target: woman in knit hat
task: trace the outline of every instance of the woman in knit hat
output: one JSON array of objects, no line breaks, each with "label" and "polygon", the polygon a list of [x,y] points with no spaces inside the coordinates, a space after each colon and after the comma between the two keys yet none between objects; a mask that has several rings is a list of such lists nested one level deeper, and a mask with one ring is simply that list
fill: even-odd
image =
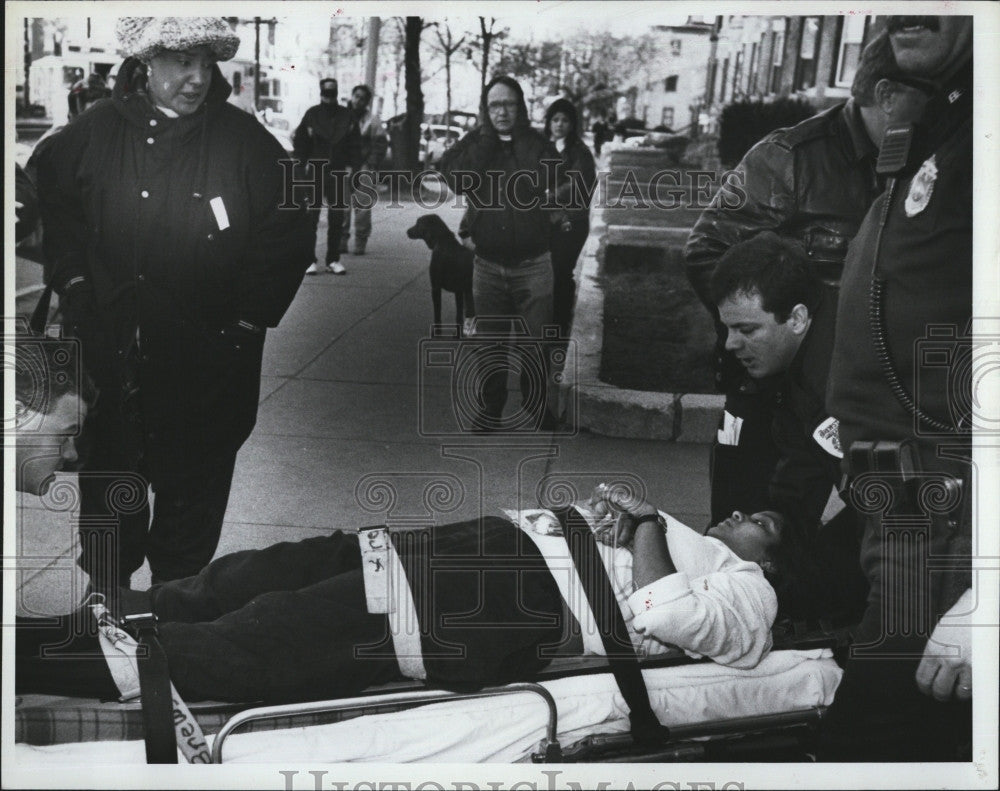
[{"label": "woman in knit hat", "polygon": [[594,156],[578,135],[579,121],[575,106],[568,99],[557,99],[547,108],[544,132],[554,144],[563,162],[557,169],[556,201],[565,208],[565,213],[557,217],[550,244],[553,270],[553,315],[564,336],[568,336],[573,314],[575,292],[574,269],[589,232],[589,207],[596,180],[596,169]]},{"label": "woman in knit hat", "polygon": [[[110,101],[97,103],[54,137],[38,157],[38,192],[55,286],[68,323],[80,341],[84,363],[102,393],[88,420],[95,442],[80,479],[80,563],[97,591],[123,584],[148,559],[154,583],[197,573],[212,557],[219,539],[237,452],[255,423],[265,327],[275,326],[292,300],[309,260],[309,230],[302,211],[277,209],[283,201],[283,149],[254,118],[227,102],[231,89],[215,63],[234,57],[240,41],[224,20],[210,17],[133,17],[120,19],[116,30],[124,60]],[[156,495],[153,508],[147,495],[150,485]]]}]

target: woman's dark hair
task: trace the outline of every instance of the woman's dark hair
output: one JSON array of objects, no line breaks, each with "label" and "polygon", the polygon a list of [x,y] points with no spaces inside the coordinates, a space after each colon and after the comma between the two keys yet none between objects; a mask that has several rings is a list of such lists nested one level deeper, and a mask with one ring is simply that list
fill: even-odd
[{"label": "woman's dark hair", "polygon": [[774,566],[771,571],[765,571],[765,577],[776,592],[779,614],[798,619],[816,617],[816,609],[821,606],[817,598],[816,581],[820,568],[816,555],[816,546],[814,541],[806,536],[806,531],[799,525],[794,524],[786,517],[780,541],[769,549],[768,558]]},{"label": "woman's dark hair", "polygon": [[572,144],[579,140],[578,132],[579,126],[579,118],[576,108],[570,100],[561,98],[554,101],[547,109],[545,115],[544,133],[547,138],[551,138],[551,123],[552,119],[556,113],[563,113],[568,116],[572,124],[572,128],[566,138],[566,142],[567,146]]},{"label": "woman's dark hair", "polygon": [[800,244],[768,230],[732,246],[721,256],[711,276],[710,291],[715,306],[737,294],[760,294],[763,311],[774,314],[777,322],[786,322],[795,305],[804,304],[814,314],[822,297],[822,285],[809,261],[806,251]]}]

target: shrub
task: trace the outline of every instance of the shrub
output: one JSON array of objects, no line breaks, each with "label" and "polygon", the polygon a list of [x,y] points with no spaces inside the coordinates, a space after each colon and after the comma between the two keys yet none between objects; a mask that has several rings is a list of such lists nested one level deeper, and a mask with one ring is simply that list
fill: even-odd
[{"label": "shrub", "polygon": [[792,126],[817,112],[810,103],[802,99],[781,98],[771,102],[757,101],[741,101],[726,106],[721,112],[718,146],[719,156],[724,167],[733,168],[753,145],[770,132],[777,129]]}]

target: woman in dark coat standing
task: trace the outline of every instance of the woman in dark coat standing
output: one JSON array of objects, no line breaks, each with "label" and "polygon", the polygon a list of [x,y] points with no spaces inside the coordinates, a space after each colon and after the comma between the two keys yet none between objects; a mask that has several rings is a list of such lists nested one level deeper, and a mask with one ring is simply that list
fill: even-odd
[{"label": "woman in dark coat standing", "polygon": [[[80,477],[80,564],[96,590],[126,583],[147,557],[155,582],[196,574],[215,554],[228,499],[236,454],[255,424],[265,330],[276,325],[292,301],[311,258],[311,233],[303,211],[278,207],[283,201],[283,149],[253,117],[226,102],[231,90],[215,62],[233,58],[240,40],[222,19],[203,17],[133,17],[120,19],[116,30],[124,60],[111,99],[100,101],[54,136],[39,158],[39,196],[53,278],[67,322],[80,340],[84,363],[101,392],[87,421],[93,447]],[[148,486],[155,492],[155,508],[150,509]]]},{"label": "woman in dark coat standing", "polygon": [[554,318],[564,336],[568,336],[572,320],[575,294],[574,269],[589,232],[589,207],[596,179],[595,160],[589,148],[578,136],[579,120],[575,106],[568,99],[558,99],[548,108],[545,118],[545,135],[555,144],[563,163],[557,170],[556,201],[567,210],[555,225],[550,243],[554,280],[553,284]]}]

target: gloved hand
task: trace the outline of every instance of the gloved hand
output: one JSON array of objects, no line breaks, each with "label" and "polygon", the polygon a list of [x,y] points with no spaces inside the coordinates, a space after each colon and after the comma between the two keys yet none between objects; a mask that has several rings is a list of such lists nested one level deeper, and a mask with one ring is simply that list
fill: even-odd
[{"label": "gloved hand", "polygon": [[972,629],[971,622],[973,607],[972,589],[970,588],[940,620],[926,645],[915,675],[916,682],[921,692],[942,702],[950,700],[969,701],[972,696]]}]

